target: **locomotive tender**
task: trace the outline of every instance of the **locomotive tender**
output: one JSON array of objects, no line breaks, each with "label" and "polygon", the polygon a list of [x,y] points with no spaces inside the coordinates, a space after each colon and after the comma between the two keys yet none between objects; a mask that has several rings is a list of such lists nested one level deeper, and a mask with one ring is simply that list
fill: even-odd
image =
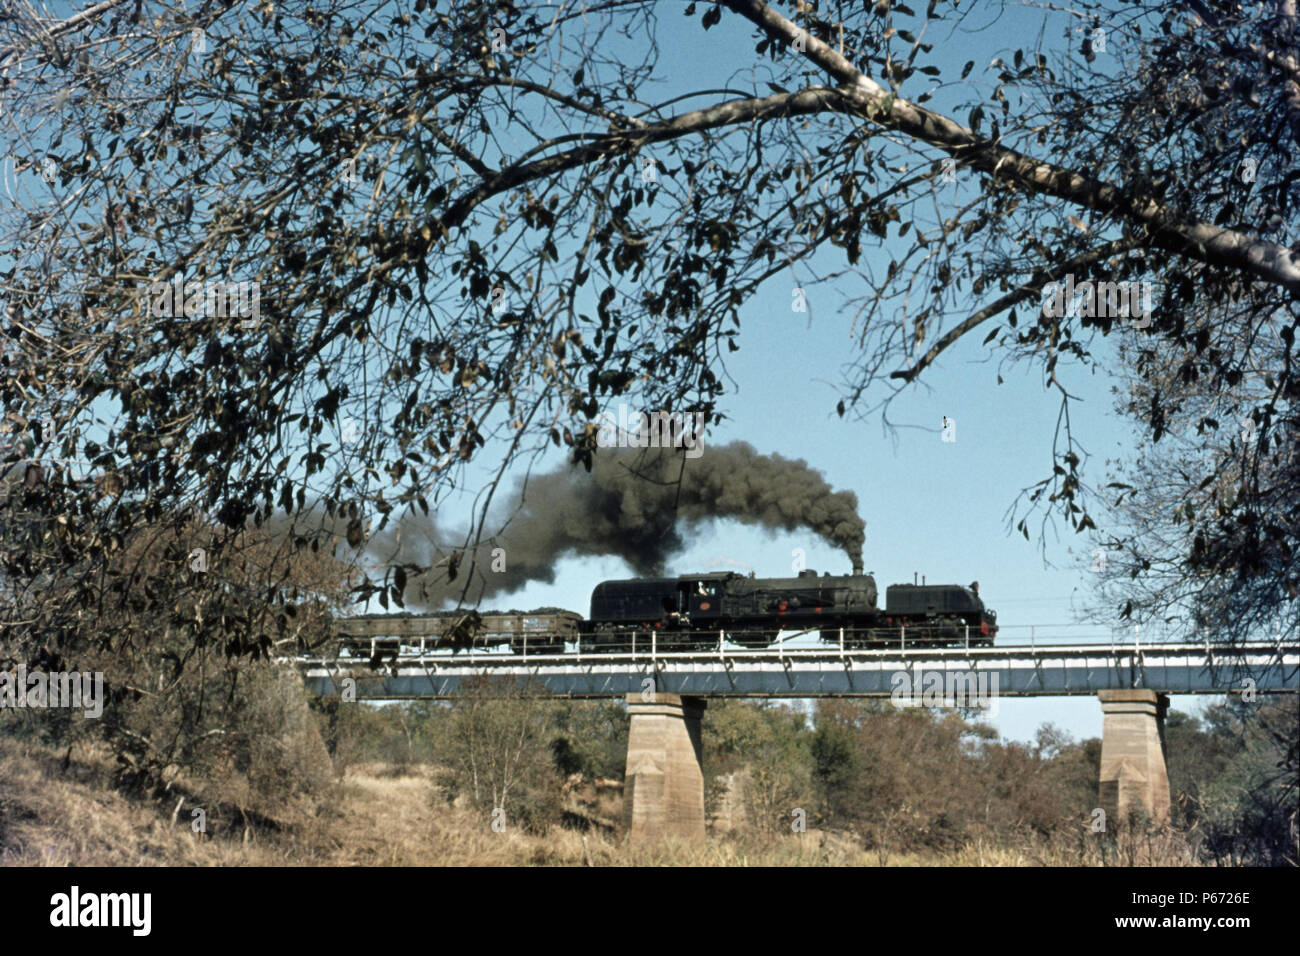
[{"label": "locomotive tender", "polygon": [[996,613],[984,605],[975,582],[971,586],[898,584],[886,588],[884,608],[879,607],[875,578],[855,568],[853,574],[835,575],[806,570],[791,578],[758,578],[731,572],[711,572],[664,578],[603,581],[593,590],[589,619],[557,608],[497,613],[462,610],[422,616],[369,615],[340,621],[340,638],[353,653],[370,652],[376,657],[396,656],[402,643],[417,643],[429,649],[460,649],[508,644],[515,653],[563,652],[566,644],[576,642],[581,653],[700,649],[717,647],[720,638],[750,649],[773,645],[781,631],[817,631],[822,641],[857,648],[903,644],[991,646],[998,629]]}]

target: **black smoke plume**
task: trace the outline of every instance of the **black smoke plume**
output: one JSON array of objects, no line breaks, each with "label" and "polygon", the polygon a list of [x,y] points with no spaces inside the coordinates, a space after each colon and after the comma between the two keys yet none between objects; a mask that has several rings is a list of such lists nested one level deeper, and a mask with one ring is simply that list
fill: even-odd
[{"label": "black smoke plume", "polygon": [[[370,540],[368,555],[381,564],[435,565],[430,572],[409,577],[404,596],[408,609],[435,608],[462,601],[471,607],[496,594],[515,591],[532,581],[553,582],[562,559],[569,556],[614,555],[625,559],[638,576],[662,576],[667,559],[685,548],[684,537],[708,520],[728,518],[774,530],[807,529],[844,551],[858,568],[866,532],[855,493],[835,490],[805,461],[760,454],[748,443],[709,446],[699,458],[686,459],[678,449],[603,448],[596,454],[592,471],[570,466],[516,483],[507,506],[488,519],[486,536],[474,552],[459,551],[422,515],[408,515]],[[456,578],[450,580],[450,563],[455,564]]]}]

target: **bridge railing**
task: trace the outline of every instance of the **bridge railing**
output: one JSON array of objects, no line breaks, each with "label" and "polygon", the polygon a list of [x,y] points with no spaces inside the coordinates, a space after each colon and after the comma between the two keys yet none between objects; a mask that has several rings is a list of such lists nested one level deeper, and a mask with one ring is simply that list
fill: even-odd
[{"label": "bridge railing", "polygon": [[988,639],[973,628],[963,627],[960,633],[937,641],[919,629],[903,627],[865,634],[844,629],[833,631],[835,639],[825,640],[820,629],[781,633],[768,647],[739,646],[726,631],[668,631],[630,632],[626,642],[594,646],[580,642],[556,648],[552,641],[535,651],[526,639],[519,648],[474,646],[456,651],[433,647],[437,642],[415,637],[375,638],[349,644],[361,653],[335,648],[332,659],[350,663],[431,660],[459,660],[467,663],[530,660],[602,661],[627,660],[631,662],[689,658],[725,660],[776,656],[777,660],[811,657],[910,654],[930,651],[963,649],[973,654],[1022,649],[1085,647],[1138,651],[1173,644],[1203,644],[1208,654],[1212,647],[1229,647],[1210,640],[1206,631],[1196,636],[1170,629],[1117,629],[1078,625],[1014,625],[1000,628],[994,646],[982,646]]}]

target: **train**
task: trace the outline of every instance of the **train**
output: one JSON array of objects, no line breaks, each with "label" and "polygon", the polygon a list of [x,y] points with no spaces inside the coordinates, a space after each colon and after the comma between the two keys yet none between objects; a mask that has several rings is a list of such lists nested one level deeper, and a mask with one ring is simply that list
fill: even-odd
[{"label": "train", "polygon": [[419,643],[424,649],[465,649],[507,646],[517,654],[560,652],[573,643],[581,654],[698,650],[719,647],[724,642],[750,649],[771,647],[782,631],[815,632],[823,642],[854,649],[891,646],[992,646],[998,629],[996,612],[984,604],[977,581],[967,585],[892,584],[886,588],[883,608],[874,577],[855,568],[852,573],[839,575],[803,570],[791,578],[760,578],[728,571],[601,582],[593,590],[588,618],[557,608],[502,612],[455,611],[423,616],[367,615],[340,621],[340,638],[351,653],[367,653],[377,658],[396,654],[401,644]]}]

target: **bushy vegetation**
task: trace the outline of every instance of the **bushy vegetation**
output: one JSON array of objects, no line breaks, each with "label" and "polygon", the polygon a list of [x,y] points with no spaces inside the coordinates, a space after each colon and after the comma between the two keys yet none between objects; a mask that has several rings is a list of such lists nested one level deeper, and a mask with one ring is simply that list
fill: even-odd
[{"label": "bushy vegetation", "polygon": [[[452,703],[410,702],[381,706],[325,700],[309,711],[286,677],[266,670],[252,703],[235,695],[231,719],[245,730],[221,735],[173,778],[175,796],[235,814],[225,833],[276,831],[300,858],[329,862],[338,851],[312,842],[361,822],[348,807],[361,797],[356,785],[391,790],[418,803],[418,813],[470,858],[439,861],[470,863],[842,863],[1083,864],[1296,865],[1297,856],[1297,744],[1300,716],[1294,697],[1214,703],[1199,718],[1172,711],[1167,722],[1168,761],[1174,805],[1169,826],[1094,833],[1089,825],[1097,799],[1100,740],[1074,740],[1050,724],[1041,727],[1032,743],[1000,741],[988,726],[951,710],[896,709],[884,701],[822,700],[810,714],[787,706],[715,700],[705,712],[703,731],[707,810],[712,818],[728,803],[729,817],[700,849],[639,850],[619,845],[616,782],[622,779],[629,718],[619,702],[533,700],[486,680]],[[42,766],[50,778],[79,779],[50,741],[41,742],[31,712],[0,712],[0,741],[8,737],[4,774],[15,779],[13,742],[46,753]],[[343,786],[311,809],[312,826],[295,829],[293,807],[332,786],[320,776],[326,747]],[[24,807],[0,800],[0,842],[21,840]],[[385,850],[369,862],[434,862],[377,836]],[[565,836],[576,827],[598,840],[591,848]],[[614,803],[597,813],[595,793],[611,789]]]},{"label": "bushy vegetation", "polygon": [[461,697],[449,704],[420,701],[374,707],[328,699],[319,705],[326,722],[325,738],[340,774],[355,763],[381,764],[395,777],[409,772],[416,764],[435,764],[439,770],[437,800],[440,805],[461,802],[489,820],[495,810],[507,826],[518,824],[537,834],[562,819],[562,787],[568,778],[621,780],[626,756],[628,717],[624,708],[616,702],[534,700],[520,696],[521,687],[486,679],[471,683]]},{"label": "bushy vegetation", "polygon": [[[706,792],[708,809],[716,814],[728,788],[725,778],[738,779],[745,828],[755,833],[797,833],[798,809],[810,828],[842,832],[886,864],[895,853],[953,853],[964,847],[1021,848],[1079,860],[1130,862],[1139,856],[1134,833],[1093,833],[1090,816],[1096,806],[1101,747],[1098,739],[1076,741],[1050,724],[1040,728],[1032,744],[998,740],[991,728],[950,711],[893,708],[887,701],[820,700],[811,721],[789,708],[732,702],[714,703],[705,716],[706,769],[712,781]],[[1167,742],[1174,810],[1169,823],[1187,858],[1215,864],[1296,865],[1298,708],[1292,697],[1253,704],[1232,700],[1209,707],[1203,720],[1173,711],[1168,720]]]},{"label": "bushy vegetation", "polygon": [[[0,712],[0,729],[59,751],[69,766],[76,751],[105,756],[113,770],[113,785],[123,793],[204,809],[206,825],[248,828],[254,820],[289,821],[311,817],[318,802],[329,798],[334,772],[306,691],[297,674],[271,661],[272,654],[313,646],[329,638],[330,622],[346,597],[347,574],[327,551],[307,552],[285,571],[286,542],[265,528],[243,531],[221,562],[209,558],[212,527],[202,520],[187,520],[172,526],[152,526],[119,542],[114,564],[103,573],[96,627],[22,633],[31,652],[0,634],[0,669],[11,671],[23,664],[33,671],[72,671],[102,675],[102,715],[88,720],[80,711],[57,708]],[[76,587],[76,567],[46,578],[51,600],[60,600]],[[5,578],[0,593],[6,600],[40,602],[40,595],[20,596]],[[242,628],[253,644],[231,635]]]},{"label": "bushy vegetation", "polygon": [[1171,789],[1175,797],[1175,823],[1200,835],[1203,858],[1218,865],[1297,865],[1297,787],[1300,782],[1300,766],[1297,759],[1300,717],[1294,698],[1256,705],[1234,698],[1207,709],[1203,719],[1172,713],[1166,728]]}]

